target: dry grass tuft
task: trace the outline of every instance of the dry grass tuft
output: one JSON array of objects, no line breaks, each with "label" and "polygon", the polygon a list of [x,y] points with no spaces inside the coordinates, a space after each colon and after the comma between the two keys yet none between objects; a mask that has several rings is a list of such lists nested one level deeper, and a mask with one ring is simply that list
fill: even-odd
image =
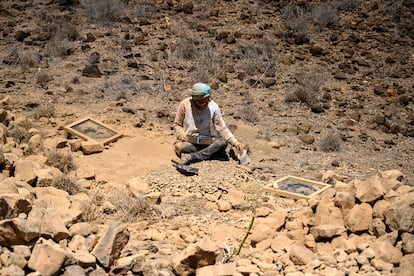
[{"label": "dry grass tuft", "polygon": [[70,172],[72,170],[76,169],[76,165],[72,156],[70,153],[63,153],[56,150],[57,151],[52,151],[48,152],[47,157],[47,165],[52,166],[58,168],[61,172],[65,173],[65,174]]},{"label": "dry grass tuft", "polygon": [[80,0],[81,4],[85,10],[86,16],[92,21],[106,25],[110,24],[113,22],[119,21],[128,11],[128,7],[127,6],[126,1],[118,0],[101,0],[97,1],[93,0]]},{"label": "dry grass tuft", "polygon": [[29,133],[29,129],[33,127],[33,123],[30,120],[26,119],[18,123],[11,125],[8,130],[8,136],[12,137],[16,143],[27,143],[31,137],[31,134]]},{"label": "dry grass tuft", "polygon": [[74,195],[80,192],[81,191],[81,187],[79,183],[73,178],[65,174],[63,174],[60,176],[54,181],[53,186],[59,189],[63,190],[67,192],[71,195]]},{"label": "dry grass tuft", "polygon": [[211,82],[212,78],[216,76],[219,71],[221,64],[221,59],[218,50],[214,44],[200,38],[194,38],[184,34],[181,34],[178,42],[173,52],[173,56],[179,61],[183,60],[187,62],[190,61],[195,64],[190,68],[190,75],[192,79],[192,82],[203,82],[207,83]]},{"label": "dry grass tuft", "polygon": [[113,190],[107,201],[111,202],[116,208],[117,212],[123,222],[132,222],[136,221],[138,217],[143,216],[151,216],[154,212],[153,207],[146,201],[144,197],[137,198],[126,192],[121,190]]},{"label": "dry grass tuft", "polygon": [[325,152],[335,152],[340,150],[341,143],[341,139],[338,135],[334,134],[329,134],[320,140],[320,149]]},{"label": "dry grass tuft", "polygon": [[53,118],[55,115],[55,108],[53,104],[44,104],[46,105],[41,105],[37,107],[33,110],[33,118],[36,120],[40,119],[42,117],[49,118]]},{"label": "dry grass tuft", "polygon": [[285,102],[299,102],[304,103],[310,105],[314,103],[318,100],[320,86],[324,83],[326,78],[324,73],[319,70],[315,69],[311,69],[308,71],[303,71],[299,72],[296,76],[296,80],[298,85],[293,91],[286,96]]},{"label": "dry grass tuft", "polygon": [[300,33],[305,34],[307,33],[309,26],[309,15],[305,7],[301,6],[293,1],[289,1],[287,5],[282,8],[282,18],[284,19],[286,27],[291,31]]},{"label": "dry grass tuft", "polygon": [[37,74],[36,79],[36,84],[38,84],[41,88],[46,89],[48,88],[48,81],[49,83],[52,79],[53,78],[46,73],[48,72],[41,71]]}]

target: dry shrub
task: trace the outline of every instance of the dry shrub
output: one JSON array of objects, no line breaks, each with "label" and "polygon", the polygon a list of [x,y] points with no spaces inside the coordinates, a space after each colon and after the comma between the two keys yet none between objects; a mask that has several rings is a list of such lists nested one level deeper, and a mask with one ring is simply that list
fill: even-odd
[{"label": "dry shrub", "polygon": [[173,52],[174,57],[179,61],[182,60],[187,61],[191,61],[195,64],[190,68],[190,75],[192,79],[192,82],[203,82],[208,83],[218,72],[220,68],[221,60],[219,53],[215,45],[206,40],[202,39],[193,38],[186,35],[182,34]]},{"label": "dry shrub", "polygon": [[92,0],[80,0],[81,4],[85,11],[86,16],[92,21],[106,25],[120,20],[122,16],[126,15],[128,10],[127,6],[126,1],[118,0],[98,0],[100,1]]},{"label": "dry shrub", "polygon": [[76,165],[71,154],[69,153],[63,153],[59,151],[55,150],[56,151],[51,151],[47,153],[47,160],[46,164],[57,168],[62,172],[66,174],[67,173],[68,173],[72,170],[76,169]]},{"label": "dry shrub", "polygon": [[290,1],[287,5],[282,8],[282,18],[284,19],[286,27],[290,30],[294,32],[303,33],[301,34],[306,34],[307,31],[309,27],[309,15],[305,7],[298,6],[300,5],[294,1]]},{"label": "dry shrub", "polygon": [[359,4],[359,0],[338,0],[336,1],[335,1],[337,6],[339,9],[348,10],[352,10],[358,6]]},{"label": "dry shrub", "polygon": [[16,143],[27,143],[31,137],[31,134],[29,133],[29,129],[33,127],[33,123],[30,120],[26,119],[17,123],[11,124],[11,125],[8,130],[8,136],[12,137]]},{"label": "dry shrub", "polygon": [[340,139],[339,135],[333,134],[331,133],[321,139],[320,144],[320,149],[325,152],[335,152],[340,150],[341,142],[341,137]]},{"label": "dry shrub", "polygon": [[315,6],[312,10],[312,15],[316,22],[322,30],[327,27],[336,25],[338,21],[338,12],[337,8],[333,5],[329,3],[322,3],[319,5]]},{"label": "dry shrub", "polygon": [[104,190],[102,189],[96,189],[94,193],[90,194],[90,201],[83,204],[80,211],[82,212],[82,216],[81,220],[84,222],[93,222],[97,220],[103,213],[102,209],[98,207],[102,205],[105,201],[105,197]]},{"label": "dry shrub", "polygon": [[62,175],[56,178],[53,184],[53,186],[57,188],[65,191],[72,195],[79,193],[81,191],[81,187],[79,183],[73,178],[65,174],[62,174]]},{"label": "dry shrub", "polygon": [[75,45],[74,41],[78,39],[79,33],[76,25],[68,21],[64,20],[52,20],[46,26],[45,31],[49,33],[50,37],[50,40],[46,47],[45,53],[46,51],[48,58],[59,57],[65,57],[70,55],[75,52]]},{"label": "dry shrub", "polygon": [[298,85],[293,91],[286,96],[285,102],[299,102],[304,103],[310,105],[316,102],[318,99],[319,90],[321,86],[325,81],[326,77],[324,73],[317,69],[311,69],[307,71],[300,71],[296,76],[296,81]]},{"label": "dry shrub", "polygon": [[79,33],[76,25],[71,23],[70,21],[64,20],[59,20],[51,19],[45,27],[45,32],[49,33],[49,34],[52,39],[59,40],[63,40],[74,41],[79,37]]},{"label": "dry shrub", "polygon": [[127,222],[132,222],[136,221],[139,216],[151,216],[154,211],[151,205],[146,201],[144,197],[137,198],[126,192],[121,190],[112,190],[108,200],[110,202],[116,207],[117,213],[121,218],[122,221]]},{"label": "dry shrub", "polygon": [[240,47],[237,54],[238,60],[237,69],[243,72],[249,76],[256,75],[259,73],[263,73],[264,70],[270,66],[272,58],[272,48],[270,42],[266,41],[262,41],[256,45],[249,45]]},{"label": "dry shrub", "polygon": [[32,50],[23,50],[13,49],[10,53],[3,61],[5,63],[9,65],[19,65],[21,69],[22,72],[26,72],[31,68],[37,68],[40,63],[41,59],[41,58],[40,54],[36,51]]},{"label": "dry shrub", "polygon": [[37,120],[42,117],[49,118],[51,118],[55,116],[55,108],[53,104],[48,103],[48,104],[37,106],[33,111],[33,117],[36,121]]},{"label": "dry shrub", "polygon": [[93,222],[95,221],[101,216],[102,212],[96,205],[91,202],[87,202],[81,206],[81,210],[80,210],[82,213],[81,221],[84,222]]},{"label": "dry shrub", "polygon": [[150,18],[154,15],[155,15],[159,14],[158,7],[156,3],[155,4],[153,0],[129,0],[128,3],[128,10],[130,15],[136,17],[146,18]]},{"label": "dry shrub", "polygon": [[245,121],[250,123],[254,123],[258,121],[259,117],[256,111],[256,110],[252,104],[246,104],[248,105],[243,105],[240,110],[240,117]]},{"label": "dry shrub", "polygon": [[37,84],[44,89],[47,89],[48,87],[48,81],[49,83],[52,79],[53,78],[46,73],[48,72],[43,71],[39,71],[36,78],[36,84]]},{"label": "dry shrub", "polygon": [[247,122],[252,123],[254,123],[258,121],[259,117],[253,104],[254,100],[251,94],[247,91],[246,93],[243,93],[244,99],[243,98],[243,103],[240,108],[239,110],[240,118]]}]

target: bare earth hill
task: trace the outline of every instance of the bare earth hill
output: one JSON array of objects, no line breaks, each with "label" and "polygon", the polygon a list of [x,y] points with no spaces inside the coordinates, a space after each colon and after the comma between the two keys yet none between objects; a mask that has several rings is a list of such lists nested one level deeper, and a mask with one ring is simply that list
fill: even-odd
[{"label": "bare earth hill", "polygon": [[[0,8],[0,275],[410,275],[414,268],[414,47],[414,0],[389,1],[338,0],[334,1],[258,1],[100,0],[2,0]],[[237,138],[248,146],[251,163],[243,167],[236,159],[206,161],[194,164],[200,174],[193,176],[181,175],[172,165],[174,136],[172,124],[179,101],[189,96],[189,88],[196,82],[206,82],[212,87],[212,97],[220,106],[227,123]],[[295,199],[268,192],[263,188],[288,174],[331,185],[329,189],[309,199]],[[107,143],[83,140],[63,128],[85,118],[91,118],[121,134],[121,138]]]}]

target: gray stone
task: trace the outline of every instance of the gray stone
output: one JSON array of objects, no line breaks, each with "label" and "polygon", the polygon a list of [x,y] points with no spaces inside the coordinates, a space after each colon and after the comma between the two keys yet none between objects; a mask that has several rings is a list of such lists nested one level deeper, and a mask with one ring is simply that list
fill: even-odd
[{"label": "gray stone", "polygon": [[398,230],[402,232],[414,233],[414,192],[409,192],[411,193],[401,194],[392,200],[390,205],[388,207],[384,212],[385,222],[392,230]]}]

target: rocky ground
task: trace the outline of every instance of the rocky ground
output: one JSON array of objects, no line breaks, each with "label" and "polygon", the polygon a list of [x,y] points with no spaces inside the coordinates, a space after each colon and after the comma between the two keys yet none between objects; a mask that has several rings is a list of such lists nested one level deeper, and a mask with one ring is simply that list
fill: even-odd
[{"label": "rocky ground", "polygon": [[[413,210],[414,96],[413,1],[197,1],[34,0],[30,1],[1,1],[0,6],[0,75],[1,113],[0,264],[0,275],[355,275],[410,275],[414,261]],[[178,102],[188,95],[193,82],[207,82],[213,89],[213,98],[221,107],[226,121],[237,137],[249,146],[250,164],[242,167],[236,160],[203,162],[193,165],[200,170],[197,176],[183,176],[169,164],[174,138],[171,125]],[[330,189],[310,199],[294,199],[269,192],[263,188],[287,174],[333,185]],[[106,144],[84,141],[68,134],[64,126],[90,116],[124,135],[119,140]]]}]

